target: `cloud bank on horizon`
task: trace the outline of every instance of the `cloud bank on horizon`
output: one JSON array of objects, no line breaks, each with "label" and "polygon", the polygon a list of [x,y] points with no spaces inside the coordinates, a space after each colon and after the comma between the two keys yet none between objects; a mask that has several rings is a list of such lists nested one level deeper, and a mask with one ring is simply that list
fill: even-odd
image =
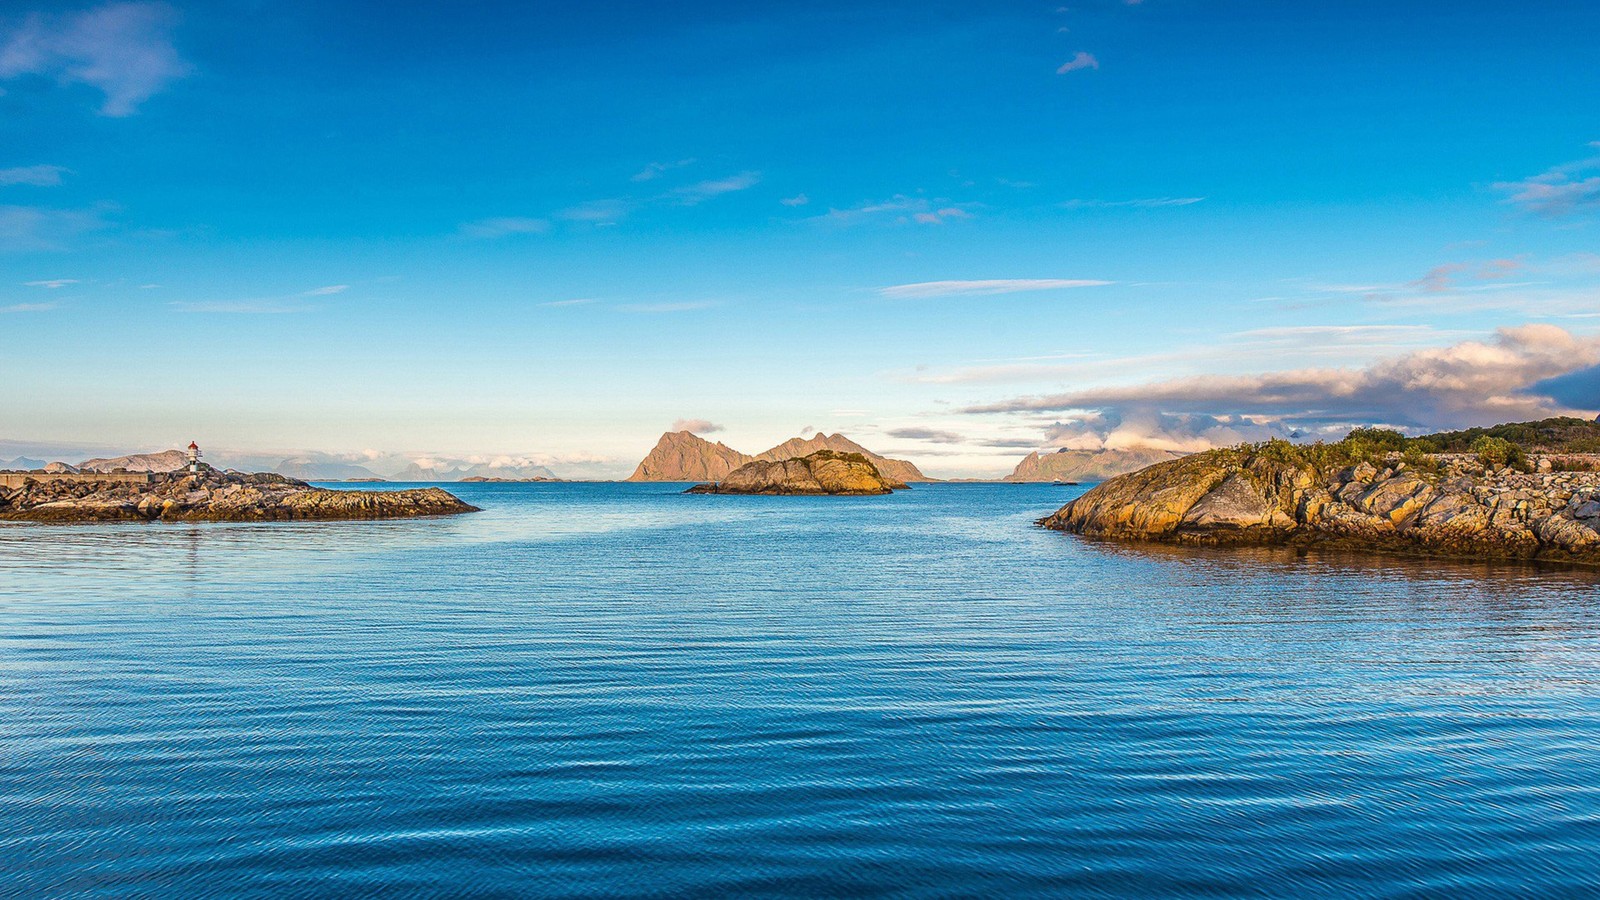
[{"label": "cloud bank on horizon", "polygon": [[1500,330],[1491,341],[1464,341],[1447,347],[1419,350],[1359,368],[1309,368],[1236,376],[1200,375],[1119,387],[1094,388],[1051,395],[1021,397],[964,408],[966,414],[1041,413],[1077,415],[1048,427],[1051,446],[1085,449],[1143,446],[1190,451],[1275,436],[1337,437],[1350,428],[1377,425],[1418,433],[1568,415],[1594,417],[1600,406],[1600,335],[1580,336],[1554,325],[1534,324]]}]

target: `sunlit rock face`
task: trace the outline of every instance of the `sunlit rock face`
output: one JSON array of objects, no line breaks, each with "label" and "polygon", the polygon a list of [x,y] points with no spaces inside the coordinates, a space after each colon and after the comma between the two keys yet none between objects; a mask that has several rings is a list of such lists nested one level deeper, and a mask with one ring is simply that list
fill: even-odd
[{"label": "sunlit rock face", "polygon": [[1325,545],[1428,553],[1437,555],[1560,560],[1600,564],[1600,471],[1559,471],[1547,458],[1534,458],[1527,471],[1488,467],[1466,454],[1438,455],[1421,471],[1398,458],[1329,469],[1245,449],[1213,450],[1163,463],[1102,483],[1039,522],[1046,527],[1094,537],[1187,543]]},{"label": "sunlit rock face", "polygon": [[778,460],[757,460],[740,467],[720,482],[697,485],[689,489],[689,493],[745,494],[848,495],[856,496],[888,494],[907,485],[884,477],[869,459],[860,454],[823,450],[798,458]]}]

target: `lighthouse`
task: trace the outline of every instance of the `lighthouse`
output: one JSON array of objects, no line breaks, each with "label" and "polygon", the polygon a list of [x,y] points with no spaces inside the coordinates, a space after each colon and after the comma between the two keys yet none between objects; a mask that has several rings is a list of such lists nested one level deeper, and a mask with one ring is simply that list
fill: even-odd
[{"label": "lighthouse", "polygon": [[199,474],[200,459],[202,455],[201,451],[196,442],[191,441],[188,448],[189,454],[189,471],[193,476]]}]

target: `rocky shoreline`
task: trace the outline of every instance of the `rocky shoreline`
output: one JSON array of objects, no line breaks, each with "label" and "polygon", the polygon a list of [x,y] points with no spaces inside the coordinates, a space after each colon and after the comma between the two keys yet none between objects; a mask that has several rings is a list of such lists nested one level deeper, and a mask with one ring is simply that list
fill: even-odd
[{"label": "rocky shoreline", "polygon": [[1320,463],[1310,454],[1259,446],[1207,451],[1104,482],[1037,523],[1041,526],[1096,538],[1187,544],[1329,547],[1483,559],[1547,560],[1600,566],[1600,470],[1600,457],[1585,455],[1529,456],[1521,469],[1489,463],[1472,454],[1405,455],[1394,453],[1343,465]]},{"label": "rocky shoreline", "polygon": [[147,482],[88,477],[65,480],[28,479],[15,488],[0,488],[0,520],[63,523],[134,521],[212,521],[367,520],[449,515],[478,510],[439,487],[396,491],[321,490],[296,479],[269,473],[248,474],[220,471],[204,465],[197,475],[183,471],[150,475]]}]

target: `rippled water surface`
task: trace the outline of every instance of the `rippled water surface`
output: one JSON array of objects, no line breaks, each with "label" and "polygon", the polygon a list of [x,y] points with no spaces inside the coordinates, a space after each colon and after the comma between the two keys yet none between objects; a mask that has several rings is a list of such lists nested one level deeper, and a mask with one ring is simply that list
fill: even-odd
[{"label": "rippled water surface", "polygon": [[0,896],[194,897],[875,895],[880,896],[1600,896],[1600,573],[1268,552],[1160,551],[1097,545],[1030,526],[1078,489],[989,485],[926,486],[885,499],[684,497],[673,485],[460,485],[485,513],[445,520],[381,523],[0,527]]}]

